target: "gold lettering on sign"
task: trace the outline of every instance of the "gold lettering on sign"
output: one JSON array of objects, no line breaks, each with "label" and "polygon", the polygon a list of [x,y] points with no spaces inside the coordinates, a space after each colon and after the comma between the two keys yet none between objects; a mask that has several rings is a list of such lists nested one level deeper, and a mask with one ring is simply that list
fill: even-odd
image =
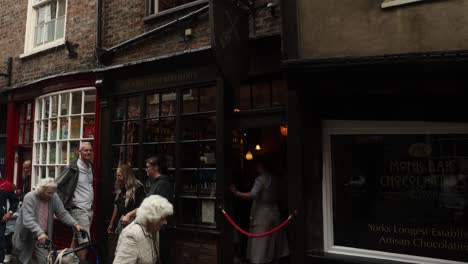
[{"label": "gold lettering on sign", "polygon": [[169,73],[162,75],[163,74],[157,75],[145,76],[138,79],[122,80],[117,83],[118,88],[129,88],[127,87],[136,88],[150,88],[157,89],[162,86],[196,80],[198,76],[197,72],[193,71],[184,71],[186,72]]}]

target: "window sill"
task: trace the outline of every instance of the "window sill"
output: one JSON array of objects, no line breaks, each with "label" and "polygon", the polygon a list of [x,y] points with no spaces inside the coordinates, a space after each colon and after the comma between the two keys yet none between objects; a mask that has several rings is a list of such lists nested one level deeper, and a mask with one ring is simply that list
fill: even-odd
[{"label": "window sill", "polygon": [[182,5],[169,9],[164,11],[149,15],[144,18],[144,23],[149,23],[153,22],[159,18],[172,14],[176,13],[182,10],[186,10],[186,9],[208,3],[208,0],[199,0],[192,2]]},{"label": "window sill", "polygon": [[25,52],[18,57],[21,59],[27,58],[29,57],[45,51],[65,45],[65,39],[59,39],[40,46],[30,50],[30,51]]}]

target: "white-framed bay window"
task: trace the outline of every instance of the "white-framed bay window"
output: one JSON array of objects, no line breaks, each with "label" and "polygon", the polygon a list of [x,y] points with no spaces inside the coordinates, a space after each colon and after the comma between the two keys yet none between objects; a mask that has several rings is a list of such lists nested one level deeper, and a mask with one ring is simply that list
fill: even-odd
[{"label": "white-framed bay window", "polygon": [[27,55],[63,44],[65,41],[65,31],[67,8],[67,0],[28,0],[28,9],[26,27],[25,47],[23,56],[27,56]]},{"label": "white-framed bay window", "polygon": [[389,260],[407,263],[434,264],[456,264],[467,263],[468,255],[468,146],[468,123],[454,123],[407,121],[351,121],[329,120],[323,122],[323,202],[324,248],[326,252],[330,253]]},{"label": "white-framed bay window", "polygon": [[35,112],[33,148],[33,159],[32,182],[33,189],[41,178],[55,178],[62,170],[66,166],[74,159],[78,157],[77,151],[81,142],[93,142],[94,137],[95,117],[96,91],[94,87],[88,87],[77,89],[48,94],[37,98],[35,105]]}]

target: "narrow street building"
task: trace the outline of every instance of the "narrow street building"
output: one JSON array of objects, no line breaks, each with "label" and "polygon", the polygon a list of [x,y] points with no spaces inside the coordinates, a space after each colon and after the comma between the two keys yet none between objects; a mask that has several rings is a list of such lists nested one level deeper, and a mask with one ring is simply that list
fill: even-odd
[{"label": "narrow street building", "polygon": [[466,57],[468,31],[463,27],[468,7],[464,1],[364,0],[342,1],[318,1],[296,0],[283,2],[283,44],[285,59],[283,63],[288,78],[288,120],[290,134],[288,138],[289,190],[296,192],[289,200],[304,212],[303,222],[295,222],[290,232],[293,243],[304,248],[296,252],[295,259],[310,263],[465,263],[467,259],[467,146],[468,139],[467,112],[465,104],[467,94]]}]

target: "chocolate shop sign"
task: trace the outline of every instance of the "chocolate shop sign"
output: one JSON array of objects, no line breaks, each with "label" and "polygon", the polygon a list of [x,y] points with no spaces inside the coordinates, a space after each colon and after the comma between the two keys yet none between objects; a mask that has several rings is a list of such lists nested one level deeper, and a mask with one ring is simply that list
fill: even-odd
[{"label": "chocolate shop sign", "polygon": [[432,135],[342,135],[332,136],[332,142],[334,213],[334,245],[341,246],[459,261],[468,261],[468,135],[448,134],[434,134]]}]

